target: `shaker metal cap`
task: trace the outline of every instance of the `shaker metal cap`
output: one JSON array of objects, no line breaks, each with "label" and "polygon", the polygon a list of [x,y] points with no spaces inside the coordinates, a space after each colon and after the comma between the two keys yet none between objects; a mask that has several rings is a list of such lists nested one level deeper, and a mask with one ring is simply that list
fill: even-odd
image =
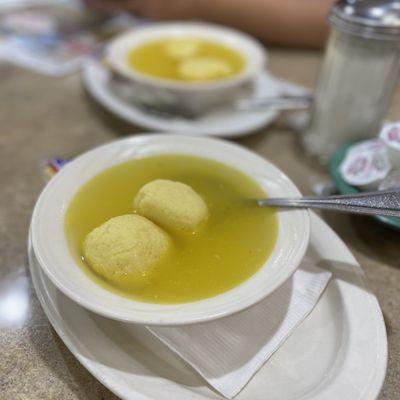
[{"label": "shaker metal cap", "polygon": [[391,40],[400,40],[400,0],[341,0],[333,5],[329,17],[329,21],[340,28],[351,33],[362,36],[371,38]]}]

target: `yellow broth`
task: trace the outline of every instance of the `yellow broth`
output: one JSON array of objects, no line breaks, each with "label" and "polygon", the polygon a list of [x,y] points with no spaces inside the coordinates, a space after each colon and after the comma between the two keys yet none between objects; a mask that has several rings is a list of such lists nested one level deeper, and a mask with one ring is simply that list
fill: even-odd
[{"label": "yellow broth", "polygon": [[[184,39],[179,38],[177,39],[165,39],[152,41],[133,49],[127,56],[128,65],[133,69],[145,75],[163,79],[187,82],[196,81],[209,81],[219,79],[225,79],[233,76],[241,72],[245,64],[244,58],[239,52],[219,43],[202,39],[192,38],[199,43],[197,52],[191,56],[179,58],[173,57],[166,51],[166,47],[170,44]],[[206,57],[220,60],[228,64],[231,72],[223,78],[218,77],[201,79],[194,79],[188,78],[179,73],[179,65],[186,59],[195,57],[198,58]]]},{"label": "yellow broth", "polygon": [[[180,155],[162,155],[133,160],[117,165],[99,174],[82,186],[72,200],[67,210],[65,220],[65,231],[71,253],[79,266],[97,283],[110,291],[139,301],[161,303],[184,303],[206,298],[220,294],[238,285],[250,277],[262,266],[273,250],[277,238],[278,227],[275,209],[269,208],[258,208],[254,203],[245,199],[259,198],[266,195],[260,186],[240,171],[209,159]],[[133,212],[132,205],[135,195],[144,184],[158,178],[180,181],[189,185],[200,194],[208,206],[210,215],[205,227],[195,235],[185,237],[169,232],[173,245],[167,256],[150,271],[140,284],[125,285],[108,282],[93,271],[85,262],[82,256],[82,244],[86,235],[93,229],[113,217]]]}]

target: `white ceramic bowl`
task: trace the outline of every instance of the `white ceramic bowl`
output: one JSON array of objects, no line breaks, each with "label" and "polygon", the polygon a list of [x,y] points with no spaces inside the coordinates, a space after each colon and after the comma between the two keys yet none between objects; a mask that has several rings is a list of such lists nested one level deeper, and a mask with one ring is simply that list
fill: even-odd
[{"label": "white ceramic bowl", "polygon": [[[111,41],[106,51],[106,58],[108,64],[121,80],[116,79],[113,86],[116,91],[125,98],[154,107],[173,109],[194,113],[200,113],[220,105],[230,102],[236,98],[247,96],[251,93],[254,79],[265,68],[266,60],[266,52],[263,46],[251,37],[238,31],[217,25],[202,23],[184,23],[160,23],[135,29],[120,35]],[[245,66],[241,72],[229,78],[207,82],[181,82],[148,76],[128,66],[127,57],[129,52],[146,42],[173,37],[196,37],[211,40],[231,48],[239,52],[245,58]]]},{"label": "white ceramic bowl", "polygon": [[309,243],[310,225],[308,211],[295,210],[278,213],[279,232],[276,245],[271,255],[262,267],[250,278],[238,286],[222,294],[207,299],[189,303],[168,305],[147,303],[130,300],[106,290],[90,279],[75,263],[70,253],[64,231],[64,219],[66,210],[71,200],[79,188],[90,179],[107,168],[128,160],[159,154],[184,154],[204,157],[216,160],[235,167],[248,175],[261,185],[270,196],[300,196],[299,191],[286,175],[266,160],[237,145],[216,139],[162,134],[136,136],[113,142],[94,149],[80,156],[70,163],[51,180],[40,196],[34,209],[31,226],[33,248],[39,263],[45,273],[61,291],[82,306],[94,312],[116,320],[153,325],[177,325],[211,320],[237,312],[256,303],[272,292],[293,274],[303,257]]}]

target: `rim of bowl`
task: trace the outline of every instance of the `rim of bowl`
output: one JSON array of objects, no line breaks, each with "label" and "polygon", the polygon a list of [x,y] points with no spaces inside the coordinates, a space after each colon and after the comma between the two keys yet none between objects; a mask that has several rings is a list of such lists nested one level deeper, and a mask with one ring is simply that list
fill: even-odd
[{"label": "rim of bowl", "polygon": [[[145,26],[133,29],[119,35],[110,42],[106,49],[106,59],[112,70],[129,80],[136,81],[162,88],[186,91],[195,89],[200,91],[233,87],[252,79],[264,69],[267,63],[267,50],[258,40],[243,32],[230,28],[211,23],[195,22],[163,22],[155,25]],[[142,73],[127,65],[126,58],[128,52],[144,43],[163,38],[167,35],[173,37],[177,37],[187,34],[193,37],[209,38],[239,52],[246,62],[243,70],[231,77],[213,81],[199,82],[184,82],[154,77]]]},{"label": "rim of bowl", "polygon": [[[148,303],[126,298],[111,292],[94,282],[77,264],[70,252],[64,230],[65,213],[70,202],[82,185],[102,171],[131,159],[146,157],[159,154],[184,154],[213,159],[235,168],[260,184],[254,175],[226,161],[199,153],[200,146],[214,147],[214,154],[225,154],[229,152],[263,166],[275,175],[280,184],[284,184],[291,195],[299,196],[300,192],[291,180],[280,170],[271,163],[258,155],[236,144],[213,138],[189,137],[178,134],[153,133],[135,136],[111,142],[97,147],[77,157],[53,177],[43,190],[38,199],[33,211],[31,223],[32,246],[40,266],[46,275],[58,289],[81,306],[95,313],[111,319],[132,323],[170,326],[191,324],[208,321],[234,314],[254,305],[265,298],[292,276],[302,260],[308,247],[310,235],[310,218],[308,210],[291,210],[290,214],[278,213],[278,237],[273,252],[256,272],[242,283],[221,294],[193,302],[173,304]],[[77,273],[97,294],[124,306],[130,305],[122,309],[106,304],[101,306],[102,297],[91,296],[86,290],[77,291],[76,285],[66,285],[57,273],[60,269],[53,267],[53,263],[61,264],[56,259],[62,254],[51,249],[57,243],[65,252],[63,263]],[[286,262],[280,266],[279,272],[274,275],[274,281],[260,285],[263,271],[274,262],[279,264],[282,260]],[[61,192],[66,179],[86,174],[84,181],[78,185],[74,191],[68,193],[69,200]],[[169,141],[172,149],[176,148],[177,143],[191,146],[193,152],[162,151],[162,141]],[[283,238],[282,229],[293,236],[296,243],[290,248],[279,248],[278,243]],[[49,222],[62,230],[63,239],[60,244],[48,231]],[[101,159],[100,154],[108,151],[111,164],[99,169],[93,168]],[[49,201],[57,201],[57,214],[56,218],[48,218]],[[283,215],[297,215],[297,224],[281,225]],[[112,150],[117,150],[118,154],[126,153],[127,149],[134,150],[133,155],[115,162],[115,155]],[[151,153],[145,153],[148,146],[153,146]],[[88,168],[80,169],[86,163]]]}]

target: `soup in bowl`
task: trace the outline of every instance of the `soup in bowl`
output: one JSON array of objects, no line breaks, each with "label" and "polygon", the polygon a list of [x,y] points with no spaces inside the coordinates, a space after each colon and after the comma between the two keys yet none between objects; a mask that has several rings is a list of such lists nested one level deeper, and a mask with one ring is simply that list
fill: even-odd
[{"label": "soup in bowl", "polygon": [[155,107],[198,113],[232,102],[236,98],[251,95],[254,78],[262,72],[266,62],[266,53],[263,47],[254,39],[240,32],[220,26],[202,23],[161,23],[126,32],[113,40],[107,48],[106,57],[115,77],[113,86],[121,95],[130,97],[132,101]]},{"label": "soup in bowl", "polygon": [[298,196],[299,192],[287,177],[270,163],[241,147],[215,139],[166,135],[146,135],[118,141],[95,149],[75,159],[50,182],[41,195],[34,210],[31,232],[34,251],[43,270],[60,290],[86,308],[111,318],[125,321],[157,325],[171,325],[193,323],[222,317],[251,306],[272,292],[294,272],[304,255],[309,240],[309,217],[307,211],[278,212],[272,208],[259,208],[254,199],[266,196]]}]

